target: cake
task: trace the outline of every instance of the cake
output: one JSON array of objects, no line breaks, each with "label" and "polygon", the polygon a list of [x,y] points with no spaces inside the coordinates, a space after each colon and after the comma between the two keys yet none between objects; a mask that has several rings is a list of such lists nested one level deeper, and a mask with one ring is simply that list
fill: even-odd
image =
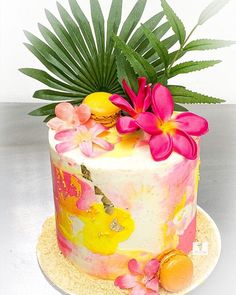
[{"label": "cake", "polygon": [[[40,24],[39,28],[46,43],[28,32],[25,33],[31,44],[26,44],[27,48],[39,59],[54,76],[37,69],[20,69],[23,73],[40,81],[53,89],[36,90],[34,97],[55,102],[29,113],[35,116],[46,116],[45,120],[49,128],[49,140],[55,208],[56,232],[59,251],[81,272],[100,279],[114,281],[115,286],[134,295],[158,295],[160,286],[169,292],[180,292],[191,284],[194,270],[190,256],[196,236],[197,220],[197,198],[200,173],[200,138],[208,132],[208,121],[202,117],[189,111],[181,104],[196,103],[221,103],[223,100],[192,92],[185,87],[169,83],[170,79],[178,75],[204,69],[218,64],[219,60],[201,61],[190,61],[176,64],[179,59],[189,51],[214,49],[231,45],[235,42],[205,39],[189,41],[193,32],[225,5],[219,4],[212,13],[212,5],[208,6],[200,16],[197,24],[188,36],[182,22],[165,0],[161,0],[163,10],[153,16],[139,28],[135,29],[140,20],[146,4],[146,0],[138,0],[121,27],[122,0],[113,0],[111,6],[106,27],[100,3],[96,0],[90,0],[92,23],[92,27],[76,0],[68,0],[74,19],[59,3],[58,8],[62,22],[46,10],[46,14],[55,34]],[[180,47],[176,52],[170,49],[178,42]],[[171,27],[173,35],[164,38]],[[165,23],[160,23],[165,15]]]},{"label": "cake", "polygon": [[[141,76],[138,80],[140,86],[137,96],[124,80],[123,85],[132,102],[130,104],[119,94],[95,93],[85,98],[82,104],[74,107],[69,103],[62,103],[56,106],[56,117],[48,121],[50,147],[56,215],[56,223],[58,244],[61,251],[79,270],[93,276],[108,280],[115,280],[120,287],[119,279],[129,270],[130,260],[144,265],[170,249],[181,250],[186,256],[191,250],[196,237],[196,220],[200,157],[200,136],[208,132],[208,123],[204,118],[188,112],[176,113],[172,96],[168,88],[158,83],[152,88],[146,84],[146,78]],[[132,116],[121,116],[120,112],[122,108]],[[101,116],[106,122],[110,127],[106,127],[100,123]]]},{"label": "cake", "polygon": [[[119,142],[113,151],[109,152],[103,156],[95,159],[87,158],[77,149],[60,156],[55,149],[56,144],[53,130],[49,134],[56,210],[57,230],[59,246],[63,254],[78,266],[80,270],[92,275],[106,279],[114,279],[123,273],[127,272],[128,261],[133,258],[145,261],[157,256],[164,251],[173,248],[177,248],[187,253],[191,252],[196,232],[197,191],[199,178],[199,167],[200,161],[198,156],[196,160],[187,160],[174,152],[165,162],[154,162],[150,154],[148,145],[135,147],[140,142],[139,134],[134,138],[123,138],[124,148]],[[79,211],[77,204],[81,197],[85,200],[91,197],[91,212]],[[107,214],[101,199],[105,195],[114,206],[114,211],[112,215]]]}]

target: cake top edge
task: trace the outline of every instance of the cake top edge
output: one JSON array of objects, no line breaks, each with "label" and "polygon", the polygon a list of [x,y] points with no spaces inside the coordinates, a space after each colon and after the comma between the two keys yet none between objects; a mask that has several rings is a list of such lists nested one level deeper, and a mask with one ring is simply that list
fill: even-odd
[{"label": "cake top edge", "polygon": [[[72,104],[63,102],[57,105],[55,110],[56,116],[48,122],[49,128],[55,132],[50,134],[50,142],[54,147],[57,153],[62,154],[70,152],[74,150],[79,154],[92,159],[109,157],[112,158],[131,158],[139,160],[152,158],[152,161],[156,162],[165,161],[172,155],[179,155],[189,160],[194,160],[198,157],[199,151],[196,139],[208,132],[208,122],[204,118],[189,112],[174,112],[174,102],[171,93],[168,88],[159,83],[154,85],[147,84],[146,78],[142,77],[138,79],[140,87],[137,94],[123,81],[126,92],[130,94],[130,104],[121,96],[117,94],[97,93],[92,94],[85,98],[80,106],[73,106]],[[76,158],[76,154],[72,153],[74,158]]]},{"label": "cake top edge", "polygon": [[[206,119],[190,112],[174,112],[174,101],[170,90],[166,87],[159,83],[152,85],[147,83],[147,79],[141,76],[138,80],[139,88],[137,94],[128,86],[125,80],[123,82],[124,87],[129,98],[130,103],[122,96],[118,94],[112,94],[101,92],[91,94],[85,98],[80,106],[74,106],[70,103],[64,102],[57,105],[55,111],[56,117],[50,120],[48,123],[49,128],[55,132],[54,137],[55,150],[60,154],[64,154],[73,150],[79,151],[85,156],[93,159],[103,156],[107,153],[108,157],[116,157],[121,158],[130,155],[139,151],[140,160],[146,154],[147,160],[150,155],[154,161],[158,162],[167,160],[173,154],[177,154],[189,160],[195,160],[198,156],[198,147],[195,138],[203,135],[208,132],[208,123]],[[149,154],[146,153],[147,145],[149,148]],[[145,153],[140,153],[143,149]]]}]

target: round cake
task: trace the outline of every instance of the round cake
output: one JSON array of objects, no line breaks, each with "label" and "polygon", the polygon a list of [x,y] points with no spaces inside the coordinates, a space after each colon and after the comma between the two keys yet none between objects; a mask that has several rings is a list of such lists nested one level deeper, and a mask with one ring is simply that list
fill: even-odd
[{"label": "round cake", "polygon": [[49,134],[56,214],[56,221],[58,242],[61,252],[84,272],[97,277],[107,279],[113,279],[127,272],[128,262],[132,259],[145,262],[157,256],[165,250],[178,248],[188,254],[191,250],[196,234],[196,220],[197,196],[199,177],[199,139],[195,138],[198,148],[198,157],[194,160],[190,160],[174,152],[164,161],[157,162],[153,160],[143,132],[138,131],[131,134],[120,135],[114,127],[107,130],[104,137],[114,144],[114,149],[95,158],[86,157],[78,148],[60,155],[55,148],[58,142],[55,138],[55,131],[50,130]]}]

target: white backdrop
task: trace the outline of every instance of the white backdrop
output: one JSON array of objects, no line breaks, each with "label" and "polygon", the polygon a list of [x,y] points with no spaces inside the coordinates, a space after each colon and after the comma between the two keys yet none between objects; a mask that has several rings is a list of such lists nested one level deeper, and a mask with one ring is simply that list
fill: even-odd
[{"label": "white backdrop", "polygon": [[[56,12],[56,0],[22,0],[18,1],[0,0],[0,20],[1,24],[0,29],[0,101],[36,102],[36,100],[31,98],[34,91],[40,88],[46,88],[44,85],[21,74],[17,69],[23,67],[42,67],[36,59],[22,44],[26,39],[23,33],[23,28],[39,35],[37,27],[38,22],[48,25],[44,12],[44,8],[47,8],[53,12]],[[212,68],[199,72],[178,77],[175,82],[181,83],[193,90],[199,91],[211,95],[221,97],[226,99],[228,103],[236,103],[236,95],[235,90],[236,80],[236,46],[230,48],[222,49],[218,51],[198,52],[188,55],[188,59],[197,59],[199,60],[207,58],[215,59],[222,59],[223,63]],[[236,0],[231,0],[230,4],[227,5],[222,12],[209,21],[195,33],[195,38],[213,38],[231,40],[236,40]],[[194,26],[201,11],[207,5],[209,1],[203,0],[192,1],[188,0],[168,0],[171,5],[186,25],[188,31]],[[160,5],[158,0],[148,0],[146,11],[143,20],[157,12],[160,11]],[[124,0],[124,15],[127,15],[128,11],[134,4],[136,0]],[[85,12],[89,13],[89,0],[78,0]],[[105,12],[110,5],[110,0],[100,0]],[[68,7],[67,0],[59,0],[63,6]]]}]

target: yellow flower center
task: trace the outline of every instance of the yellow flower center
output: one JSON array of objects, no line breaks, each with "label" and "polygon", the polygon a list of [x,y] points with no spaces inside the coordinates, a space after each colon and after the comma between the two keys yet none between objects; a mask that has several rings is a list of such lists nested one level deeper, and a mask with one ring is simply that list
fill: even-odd
[{"label": "yellow flower center", "polygon": [[171,135],[174,135],[175,133],[176,127],[176,123],[173,121],[169,121],[167,122],[158,122],[158,126],[163,132],[163,133]]},{"label": "yellow flower center", "polygon": [[74,141],[77,144],[79,144],[83,142],[84,141],[92,141],[93,137],[93,135],[89,132],[81,132],[79,133],[75,136]]}]

